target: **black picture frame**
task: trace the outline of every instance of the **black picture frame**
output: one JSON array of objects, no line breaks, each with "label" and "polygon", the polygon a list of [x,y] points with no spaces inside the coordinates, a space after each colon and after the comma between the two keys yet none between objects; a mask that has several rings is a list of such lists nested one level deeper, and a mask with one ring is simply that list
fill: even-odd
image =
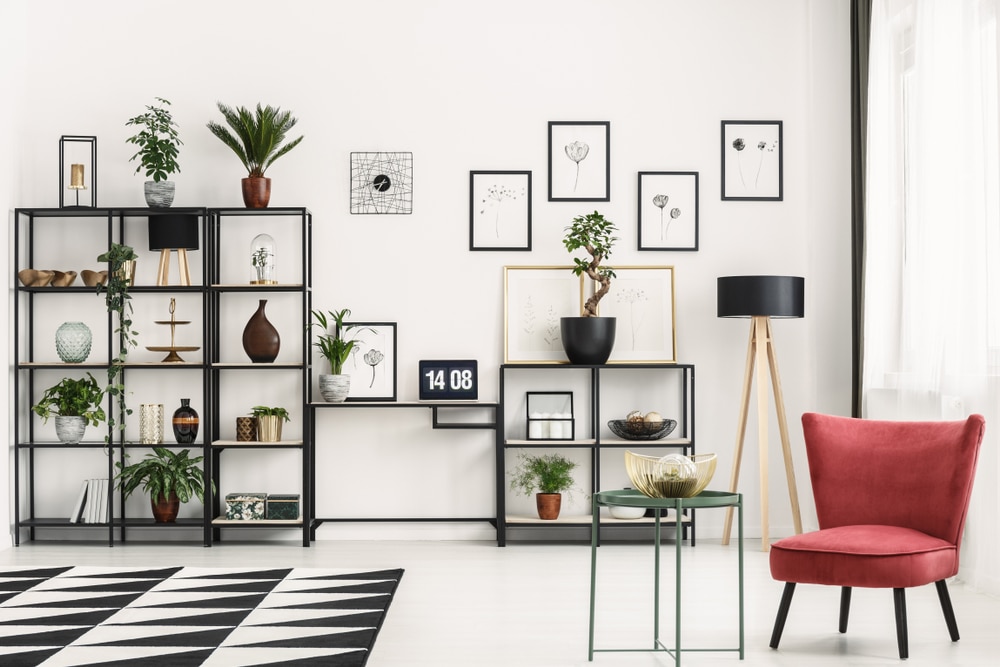
[{"label": "black picture frame", "polygon": [[638,251],[697,251],[699,240],[699,171],[639,171],[637,179],[637,196],[638,202],[637,225]]},{"label": "black picture frame", "polygon": [[548,126],[548,201],[587,202],[610,202],[610,121],[549,121]]},{"label": "black picture frame", "polygon": [[530,251],[532,240],[532,171],[512,171],[488,170],[484,171],[470,171],[469,192],[469,247],[470,251]]},{"label": "black picture frame", "polygon": [[[783,122],[779,120],[748,120],[732,121],[722,120],[721,125],[721,199],[727,201],[783,201]],[[754,157],[748,160],[747,155]]]},{"label": "black picture frame", "polygon": [[[350,392],[346,400],[352,402],[387,401],[395,401],[397,392],[397,322],[349,322],[344,325],[352,327],[351,334],[356,342],[349,358],[343,366],[343,373],[351,376]],[[381,358],[374,362],[375,356],[368,357],[374,351],[380,353]]]}]

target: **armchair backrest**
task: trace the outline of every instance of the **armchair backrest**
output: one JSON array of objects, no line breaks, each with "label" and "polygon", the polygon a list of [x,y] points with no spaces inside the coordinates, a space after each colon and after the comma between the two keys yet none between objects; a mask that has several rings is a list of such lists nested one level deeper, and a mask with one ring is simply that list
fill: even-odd
[{"label": "armchair backrest", "polygon": [[821,529],[850,525],[891,525],[916,529],[958,545],[961,539],[985,423],[982,415],[972,415],[965,420],[928,422],[868,420],[807,413],[801,418],[818,521]]}]

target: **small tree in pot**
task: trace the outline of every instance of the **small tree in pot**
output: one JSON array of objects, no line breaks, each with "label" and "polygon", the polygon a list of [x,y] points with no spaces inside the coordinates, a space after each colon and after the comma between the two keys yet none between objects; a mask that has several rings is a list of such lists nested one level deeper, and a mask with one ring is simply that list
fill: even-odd
[{"label": "small tree in pot", "polygon": [[572,489],[574,480],[571,474],[578,464],[558,454],[530,455],[520,451],[518,455],[518,461],[512,473],[510,488],[527,496],[536,491],[536,505],[539,518],[545,520],[554,520],[558,518],[561,507],[561,493]]},{"label": "small tree in pot", "polygon": [[62,442],[72,445],[81,441],[87,425],[96,426],[107,419],[101,403],[104,396],[104,391],[91,374],[87,373],[86,378],[77,379],[65,378],[45,391],[39,402],[31,408],[46,423],[50,417],[55,417],[57,438]]},{"label": "small tree in pot", "polygon": [[128,120],[125,126],[139,126],[144,128],[125,142],[139,146],[137,151],[129,160],[141,159],[135,173],[144,171],[147,178],[153,178],[144,184],[144,192],[147,204],[151,207],[163,208],[171,206],[175,192],[175,184],[168,179],[171,174],[181,172],[177,160],[181,143],[178,135],[177,126],[169,109],[165,108],[171,104],[168,99],[154,98],[164,106],[147,105],[146,112]]},{"label": "small tree in pot", "polygon": [[619,239],[613,235],[617,230],[616,226],[596,210],[592,213],[574,218],[571,225],[565,228],[566,233],[563,243],[570,253],[582,248],[589,254],[589,259],[574,257],[573,273],[578,276],[586,275],[598,285],[595,293],[586,300],[581,317],[562,317],[561,322],[562,343],[570,362],[576,364],[603,364],[609,358],[614,345],[616,323],[615,318],[598,318],[598,303],[610,291],[611,279],[615,277],[614,269],[600,264],[610,257],[614,243]]},{"label": "small tree in pot", "polygon": [[190,458],[188,448],[176,453],[163,447],[153,447],[153,452],[148,454],[142,461],[127,466],[120,462],[116,462],[115,466],[119,471],[115,478],[117,487],[123,491],[124,498],[128,498],[141,484],[149,495],[154,519],[157,523],[170,523],[176,520],[180,502],[188,502],[194,495],[204,504],[205,476],[203,469],[198,464],[203,460],[202,456]]}]

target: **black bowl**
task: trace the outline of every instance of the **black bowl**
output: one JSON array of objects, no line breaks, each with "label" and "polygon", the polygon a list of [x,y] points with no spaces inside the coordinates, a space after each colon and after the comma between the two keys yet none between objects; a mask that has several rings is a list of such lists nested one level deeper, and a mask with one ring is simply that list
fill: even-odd
[{"label": "black bowl", "polygon": [[611,431],[619,437],[629,440],[657,440],[665,437],[676,428],[677,421],[672,419],[652,422],[620,420],[611,420],[607,423]]}]

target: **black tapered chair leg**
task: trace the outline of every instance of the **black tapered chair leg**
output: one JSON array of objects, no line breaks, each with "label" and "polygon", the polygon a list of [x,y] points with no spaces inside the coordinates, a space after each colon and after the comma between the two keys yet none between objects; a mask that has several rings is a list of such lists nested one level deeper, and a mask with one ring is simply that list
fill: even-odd
[{"label": "black tapered chair leg", "polygon": [[794,582],[786,582],[780,602],[769,646],[774,649],[778,647],[781,637],[796,585]]},{"label": "black tapered chair leg", "polygon": [[959,641],[960,637],[955,616],[946,583],[943,579],[934,583],[935,584],[952,642]]},{"label": "black tapered chair leg", "polygon": [[852,588],[844,586],[841,591],[840,611],[839,622],[839,633],[846,633],[848,625]]},{"label": "black tapered chair leg", "polygon": [[895,616],[897,635],[897,641],[900,659],[908,659],[908,638],[905,597],[905,588],[893,588],[894,598]]}]

